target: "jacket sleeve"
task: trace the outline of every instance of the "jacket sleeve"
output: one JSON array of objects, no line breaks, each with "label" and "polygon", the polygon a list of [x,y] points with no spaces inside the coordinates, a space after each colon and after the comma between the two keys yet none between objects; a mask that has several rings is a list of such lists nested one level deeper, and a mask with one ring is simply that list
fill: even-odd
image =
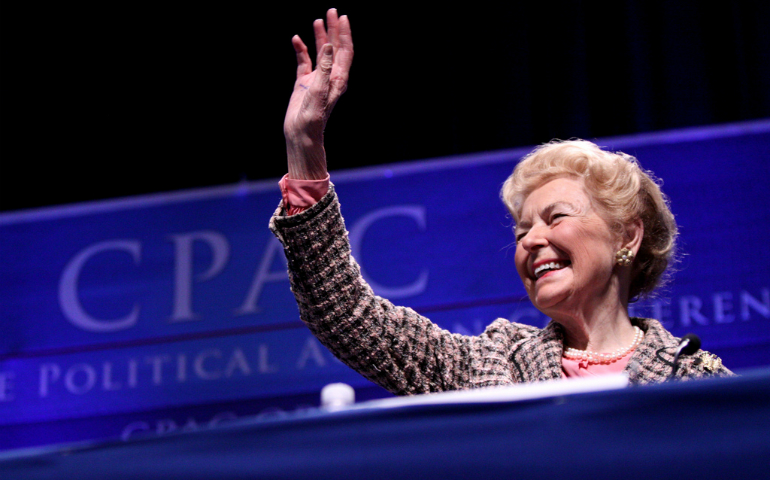
[{"label": "jacket sleeve", "polygon": [[300,214],[286,217],[282,204],[270,221],[270,228],[282,243],[287,260],[291,287],[298,304],[301,318],[315,336],[343,362],[372,381],[397,394],[411,394],[468,388],[471,352],[485,342],[484,337],[471,337],[454,334],[442,329],[409,308],[399,307],[375,295],[361,275],[360,268],[351,255],[348,236],[332,184],[328,193],[316,204]]}]

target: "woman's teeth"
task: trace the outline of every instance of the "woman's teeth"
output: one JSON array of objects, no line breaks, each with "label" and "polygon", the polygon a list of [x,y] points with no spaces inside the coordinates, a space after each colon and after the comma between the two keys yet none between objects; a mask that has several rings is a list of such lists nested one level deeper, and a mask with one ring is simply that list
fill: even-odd
[{"label": "woman's teeth", "polygon": [[552,262],[546,263],[537,267],[534,271],[536,278],[540,278],[543,275],[549,271],[561,269],[566,267],[569,262],[565,261],[556,261]]}]

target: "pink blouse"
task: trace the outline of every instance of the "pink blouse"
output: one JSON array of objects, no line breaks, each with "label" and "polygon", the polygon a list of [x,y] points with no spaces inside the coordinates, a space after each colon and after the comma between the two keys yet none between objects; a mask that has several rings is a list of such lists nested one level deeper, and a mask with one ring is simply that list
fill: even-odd
[{"label": "pink blouse", "polygon": [[590,364],[586,361],[581,361],[569,359],[562,357],[562,371],[565,377],[569,378],[580,377],[600,376],[600,375],[621,373],[628,363],[634,350],[615,362],[607,364]]},{"label": "pink blouse", "polygon": [[320,180],[300,180],[290,179],[287,173],[279,182],[279,184],[283,198],[283,202],[289,216],[300,213],[318,202],[328,191],[330,177]]}]

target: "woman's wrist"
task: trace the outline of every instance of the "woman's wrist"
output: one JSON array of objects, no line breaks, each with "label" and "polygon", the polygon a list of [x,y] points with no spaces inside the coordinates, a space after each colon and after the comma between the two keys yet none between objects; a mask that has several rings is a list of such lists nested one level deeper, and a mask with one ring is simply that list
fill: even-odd
[{"label": "woman's wrist", "polygon": [[326,165],[325,151],[323,145],[323,141],[314,140],[306,136],[303,138],[291,137],[287,134],[286,139],[289,178],[300,180],[321,180],[328,176]]}]

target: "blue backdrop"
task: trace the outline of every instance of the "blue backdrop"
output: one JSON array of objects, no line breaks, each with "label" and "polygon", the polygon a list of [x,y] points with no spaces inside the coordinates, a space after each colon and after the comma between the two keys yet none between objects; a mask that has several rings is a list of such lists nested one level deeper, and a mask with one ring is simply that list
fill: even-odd
[{"label": "blue backdrop", "polygon": [[[284,411],[317,404],[317,392],[327,383],[342,381],[357,386],[363,398],[385,394],[333,358],[302,326],[289,287],[281,247],[266,228],[279,199],[277,184],[273,181],[0,215],[0,449],[91,438],[121,438],[199,428],[244,415],[280,415]],[[498,197],[500,186],[527,148],[331,174],[340,197],[355,255],[376,293],[412,307],[451,331],[476,334],[497,316],[541,326],[548,320],[529,304],[514,268],[511,221]],[[656,298],[633,306],[633,314],[657,318],[676,334],[698,333],[706,348],[722,356],[726,366],[737,369],[770,364],[770,251],[765,243],[769,229],[770,121],[601,140],[599,144],[632,154],[662,179],[681,229],[681,246],[685,255],[672,287]]]}]

